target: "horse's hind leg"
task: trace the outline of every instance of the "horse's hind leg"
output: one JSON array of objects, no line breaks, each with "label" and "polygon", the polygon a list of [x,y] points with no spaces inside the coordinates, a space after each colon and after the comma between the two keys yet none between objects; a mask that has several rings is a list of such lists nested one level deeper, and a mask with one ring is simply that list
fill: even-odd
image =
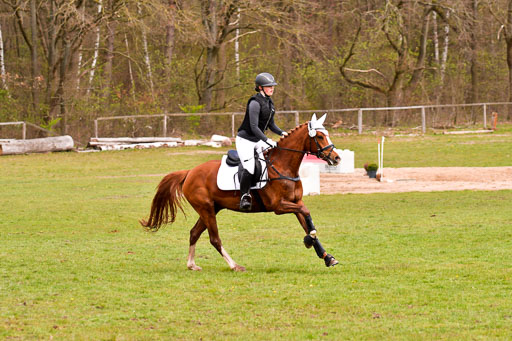
[{"label": "horse's hind leg", "polygon": [[221,239],[220,239],[217,226],[216,217],[214,212],[200,212],[201,220],[205,221],[207,226],[210,239],[210,242],[215,248],[222,256],[232,270],[237,271],[245,271],[245,267],[238,265],[229,255],[222,245]]},{"label": "horse's hind leg", "polygon": [[195,264],[195,249],[197,241],[206,228],[207,228],[200,218],[198,220],[190,232],[190,241],[189,252],[187,262],[187,268],[191,270],[199,271],[203,269]]}]

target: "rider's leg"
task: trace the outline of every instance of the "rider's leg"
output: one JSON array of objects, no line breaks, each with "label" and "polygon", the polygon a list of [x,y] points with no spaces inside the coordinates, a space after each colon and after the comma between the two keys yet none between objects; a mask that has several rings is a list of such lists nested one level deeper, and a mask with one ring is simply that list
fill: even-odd
[{"label": "rider's leg", "polygon": [[248,170],[244,169],[241,176],[240,183],[240,190],[241,194],[240,209],[246,211],[251,209],[252,205],[252,198],[250,194],[250,190],[252,179],[252,175]]},{"label": "rider's leg", "polygon": [[247,211],[251,209],[252,203],[252,198],[250,194],[250,189],[252,180],[252,176],[254,172],[255,162],[254,155],[255,143],[251,141],[241,138],[237,136],[236,141],[236,146],[239,157],[242,163],[244,169],[241,175],[240,182],[240,191],[241,195],[240,206],[240,210]]}]

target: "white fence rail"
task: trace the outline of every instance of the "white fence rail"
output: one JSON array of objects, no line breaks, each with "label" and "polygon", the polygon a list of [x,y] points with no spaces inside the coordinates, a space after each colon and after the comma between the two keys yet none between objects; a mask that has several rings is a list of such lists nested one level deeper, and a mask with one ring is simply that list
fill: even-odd
[{"label": "white fence rail", "polygon": [[21,125],[22,127],[22,139],[25,140],[27,135],[27,126],[28,126],[37,130],[39,130],[51,135],[57,135],[57,134],[51,131],[38,126],[29,122],[21,121],[17,121],[19,122],[0,122],[0,126],[17,126]]},{"label": "white fence rail", "polygon": [[[457,104],[435,105],[423,105],[396,107],[360,108],[340,109],[308,110],[277,111],[278,114],[290,114],[294,116],[295,125],[299,125],[299,118],[300,114],[310,114],[315,113],[319,114],[328,113],[352,113],[357,116],[357,129],[359,134],[362,134],[366,122],[370,120],[366,118],[366,114],[370,112],[390,111],[395,112],[406,110],[421,115],[421,122],[417,122],[417,127],[421,126],[421,130],[424,134],[427,130],[427,109],[469,108],[479,111],[478,116],[475,112],[475,117],[481,117],[483,128],[487,128],[488,120],[488,111],[489,107],[504,106],[511,106],[512,102],[491,102],[487,103]],[[236,117],[244,116],[244,112],[228,112],[226,113],[175,113],[152,115],[119,116],[107,117],[101,117],[94,120],[94,137],[99,138],[98,123],[102,121],[127,120],[127,119],[134,120],[141,118],[161,118],[161,133],[163,137],[167,137],[168,133],[168,123],[170,118],[177,117],[231,116],[231,136],[235,136],[237,127],[236,123]]]},{"label": "white fence rail", "polygon": [[[512,109],[512,102],[489,102],[485,103],[432,105],[423,105],[395,107],[304,110],[278,111],[277,119],[282,120],[281,128],[288,129],[295,127],[303,120],[307,120],[312,113],[322,114],[327,113],[336,115],[328,115],[328,119],[333,124],[341,121],[352,129],[357,129],[359,134],[372,125],[379,126],[378,119],[379,112],[396,113],[403,111],[408,114],[399,116],[399,122],[411,125],[425,133],[429,127],[443,126],[437,122],[448,122],[450,118],[458,124],[457,115],[462,116],[468,122],[468,116],[472,117],[472,123],[482,124],[483,128],[487,129],[491,112],[496,111],[500,113],[500,117],[505,117],[507,112]],[[198,121],[203,119],[201,128],[205,127],[206,120],[206,128],[221,128],[223,134],[234,137],[243,117],[244,112],[228,112],[226,113],[174,113],[151,115],[136,115],[104,117],[100,117],[94,120],[93,137],[98,138],[102,130],[102,137],[112,137],[115,132],[123,134],[123,136],[160,136],[167,137],[171,134],[184,132],[192,126],[194,122],[199,125]],[[26,140],[28,127],[53,135],[56,133],[28,122],[20,121],[18,122],[0,122],[0,126],[21,126],[21,138]],[[151,129],[142,129],[140,121],[145,119],[151,122]],[[123,131],[123,124],[132,127],[132,131]],[[218,126],[209,126],[210,122],[216,123]],[[98,126],[104,121],[103,129]],[[469,115],[467,109],[471,109],[471,115]],[[117,123],[124,120],[124,124]]]},{"label": "white fence rail", "polygon": [[[117,120],[121,120],[143,118],[161,118],[162,122],[162,136],[167,138],[168,130],[168,118],[173,117],[181,117],[204,116],[231,116],[231,134],[233,138],[236,132],[235,117],[238,116],[242,116],[246,113],[242,112],[228,112],[226,113],[171,113],[167,114],[147,115],[121,116],[103,117],[97,118],[94,122],[94,137],[98,138],[98,121]],[[279,111],[276,113],[280,113],[295,114],[295,119],[296,125],[300,124],[299,123],[299,111]]]}]

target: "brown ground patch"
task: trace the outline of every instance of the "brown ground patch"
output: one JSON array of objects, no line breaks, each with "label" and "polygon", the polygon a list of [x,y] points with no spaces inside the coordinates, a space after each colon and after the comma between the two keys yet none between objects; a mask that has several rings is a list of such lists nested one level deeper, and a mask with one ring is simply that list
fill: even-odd
[{"label": "brown ground patch", "polygon": [[420,192],[437,191],[476,190],[491,190],[512,189],[512,167],[425,167],[423,168],[384,168],[384,181],[379,182],[374,179],[368,178],[364,169],[355,169],[354,174],[321,174],[320,186],[322,194],[350,193],[390,193],[420,191]]}]

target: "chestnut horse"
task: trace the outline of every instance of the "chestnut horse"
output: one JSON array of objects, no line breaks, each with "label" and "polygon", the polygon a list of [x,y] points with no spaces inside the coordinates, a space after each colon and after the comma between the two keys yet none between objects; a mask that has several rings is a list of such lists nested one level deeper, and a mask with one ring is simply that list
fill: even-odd
[{"label": "chestnut horse", "polygon": [[[268,183],[260,190],[251,190],[253,198],[251,212],[272,212],[276,214],[295,213],[305,232],[304,245],[309,248],[313,246],[319,258],[323,259],[327,267],[337,265],[338,261],[326,252],[318,240],[311,216],[302,199],[303,189],[298,173],[304,154],[312,154],[332,165],[338,164],[340,159],[323,124],[326,115],[317,120],[314,114],[312,120],[289,131],[289,135],[281,138],[275,148],[267,149],[263,154],[267,165]],[[183,170],[170,173],[162,179],[152,202],[149,219],[139,222],[150,231],[157,231],[163,224],[174,223],[178,207],[183,213],[182,198],[186,199],[200,216],[190,233],[190,242],[187,267],[192,270],[202,270],[195,262],[195,252],[196,242],[207,228],[211,243],[234,271],[245,271],[244,267],[237,264],[225,250],[220,239],[215,215],[223,208],[239,212],[239,191],[230,191],[220,190],[217,186],[217,175],[220,165],[220,160],[213,160],[197,166],[190,170]]]}]

